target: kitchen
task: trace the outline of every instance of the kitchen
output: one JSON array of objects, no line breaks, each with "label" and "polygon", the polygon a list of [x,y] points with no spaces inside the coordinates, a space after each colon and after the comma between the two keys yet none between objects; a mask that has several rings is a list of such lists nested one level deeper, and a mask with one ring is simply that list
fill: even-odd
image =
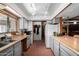
[{"label": "kitchen", "polygon": [[78,30],[79,26],[79,15],[78,17],[79,9],[79,4],[73,3],[35,3],[37,4],[33,3],[29,4],[25,3],[12,3],[14,4],[8,3],[0,3],[0,56],[78,56],[79,54],[79,28]]}]

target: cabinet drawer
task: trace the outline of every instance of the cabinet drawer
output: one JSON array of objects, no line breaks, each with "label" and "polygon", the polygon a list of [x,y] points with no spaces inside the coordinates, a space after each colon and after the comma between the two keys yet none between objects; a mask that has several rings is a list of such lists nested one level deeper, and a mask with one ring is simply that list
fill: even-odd
[{"label": "cabinet drawer", "polygon": [[60,48],[64,49],[70,56],[77,56],[77,54],[72,51],[68,48],[63,45],[60,45]]}]

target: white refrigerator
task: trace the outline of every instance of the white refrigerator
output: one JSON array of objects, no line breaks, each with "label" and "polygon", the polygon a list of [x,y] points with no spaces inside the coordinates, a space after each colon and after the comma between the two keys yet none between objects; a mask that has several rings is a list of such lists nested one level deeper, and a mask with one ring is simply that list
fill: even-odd
[{"label": "white refrigerator", "polygon": [[55,24],[57,25],[53,24],[49,24],[47,23],[45,27],[45,42],[46,48],[50,48],[51,46],[50,41],[51,43],[51,38],[52,36],[52,40],[54,35],[53,32],[61,33],[60,32],[60,24]]}]

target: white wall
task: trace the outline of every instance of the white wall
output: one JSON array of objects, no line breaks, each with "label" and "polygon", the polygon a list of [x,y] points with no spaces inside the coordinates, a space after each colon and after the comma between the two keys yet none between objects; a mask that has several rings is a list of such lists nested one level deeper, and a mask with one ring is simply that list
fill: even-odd
[{"label": "white wall", "polygon": [[23,18],[20,18],[19,21],[20,29],[23,29],[24,28],[23,23]]},{"label": "white wall", "polygon": [[26,24],[28,24],[27,20],[24,20],[24,28],[27,29],[28,25]]},{"label": "white wall", "polygon": [[34,25],[37,25],[35,24],[40,25],[40,27],[39,32],[40,30],[39,35],[35,34],[34,35],[34,40],[41,40],[41,30],[42,32],[41,22],[34,22]]},{"label": "white wall", "polygon": [[27,30],[32,31],[33,30],[32,27],[33,29],[32,25],[32,21],[27,21]]}]

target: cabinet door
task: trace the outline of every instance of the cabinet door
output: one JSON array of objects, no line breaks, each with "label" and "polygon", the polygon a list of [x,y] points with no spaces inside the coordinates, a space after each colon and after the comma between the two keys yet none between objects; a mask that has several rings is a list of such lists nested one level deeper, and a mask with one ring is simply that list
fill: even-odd
[{"label": "cabinet door", "polygon": [[73,51],[61,44],[60,43],[60,48],[65,49],[63,50],[71,56],[77,56],[77,54],[73,52]]},{"label": "cabinet door", "polygon": [[54,48],[54,43],[52,42],[54,42],[52,37],[51,36],[50,43],[51,49],[53,52]]},{"label": "cabinet door", "polygon": [[30,39],[27,39],[27,48],[29,48],[30,43]]},{"label": "cabinet door", "polygon": [[60,56],[68,56],[70,55],[61,48],[60,49]]},{"label": "cabinet door", "polygon": [[[13,46],[10,47],[0,52],[0,56],[7,56],[9,52],[10,53],[12,51],[13,52]],[[14,54],[12,53],[11,53],[12,56]]]},{"label": "cabinet door", "polygon": [[27,39],[27,48],[29,48],[31,44],[31,40],[30,35]]},{"label": "cabinet door", "polygon": [[55,56],[59,56],[59,41],[58,43],[55,39],[54,42],[54,52]]},{"label": "cabinet door", "polygon": [[15,44],[14,47],[14,56],[21,56],[22,52],[21,42],[19,42]]},{"label": "cabinet door", "polygon": [[31,33],[31,38],[30,36],[31,40],[31,46],[33,43],[33,30]]},{"label": "cabinet door", "polygon": [[14,51],[14,56],[21,56],[21,51],[19,46],[15,48]]},{"label": "cabinet door", "polygon": [[13,56],[13,51],[11,51],[5,56]]}]

